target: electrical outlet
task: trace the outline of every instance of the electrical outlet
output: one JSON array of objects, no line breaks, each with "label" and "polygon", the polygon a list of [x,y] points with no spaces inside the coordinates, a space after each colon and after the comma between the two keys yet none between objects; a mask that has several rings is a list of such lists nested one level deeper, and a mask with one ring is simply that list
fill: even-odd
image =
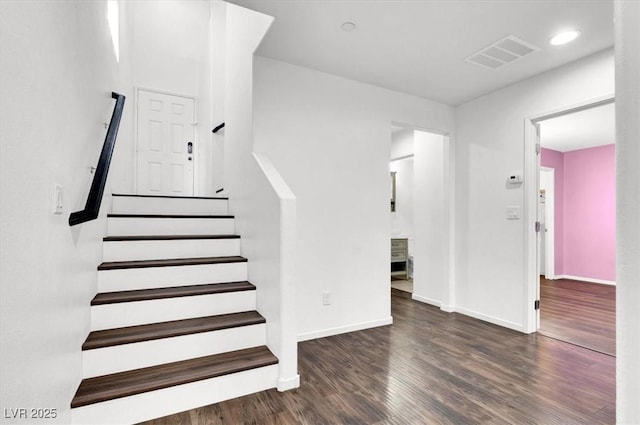
[{"label": "electrical outlet", "polygon": [[509,206],[507,207],[506,218],[509,220],[515,220],[520,219],[520,207],[518,206]]},{"label": "electrical outlet", "polygon": [[329,292],[323,292],[323,305],[328,306],[326,305],[331,305],[331,293]]}]

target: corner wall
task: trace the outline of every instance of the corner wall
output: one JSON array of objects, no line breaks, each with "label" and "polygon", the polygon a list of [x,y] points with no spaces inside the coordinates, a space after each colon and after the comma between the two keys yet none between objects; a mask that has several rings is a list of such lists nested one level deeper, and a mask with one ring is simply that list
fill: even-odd
[{"label": "corner wall", "polygon": [[446,311],[452,311],[453,306],[449,294],[449,247],[451,242],[449,232],[450,218],[445,212],[449,197],[450,183],[445,158],[449,156],[448,141],[443,135],[418,131],[414,132],[414,147],[415,151],[414,162],[414,226],[415,230],[414,255],[413,299],[434,305]]},{"label": "corner wall", "polygon": [[[263,57],[256,57],[254,63],[254,133],[256,150],[267,153],[290,185],[297,198],[297,251],[296,276],[298,338],[304,340],[387,324],[391,323],[390,300],[390,251],[389,184],[390,126],[392,122],[448,133],[453,130],[453,110],[445,105]],[[331,305],[323,306],[323,292],[330,292]]]},{"label": "corner wall", "polygon": [[615,240],[615,213],[615,144],[571,151],[564,154],[564,269],[564,275],[612,282],[616,281],[615,270],[616,255]]},{"label": "corner wall", "polygon": [[[454,144],[456,163],[456,271],[456,310],[469,315],[520,331],[525,331],[525,293],[527,284],[525,271],[525,234],[530,224],[524,221],[525,187],[533,182],[526,181],[519,187],[513,188],[506,185],[508,175],[524,173],[524,119],[609,95],[614,92],[614,59],[612,49],[601,52],[463,104],[456,108],[456,140]],[[507,206],[519,206],[522,218],[518,220],[506,220]]]},{"label": "corner wall", "polygon": [[257,309],[266,319],[266,344],[279,359],[279,371],[278,382],[273,384],[281,391],[298,387],[296,324],[295,310],[296,198],[267,155],[255,149],[252,124],[253,88],[253,53],[274,20],[270,16],[231,4],[226,5],[226,51],[225,108],[226,113],[225,142],[225,184],[230,196],[230,212],[235,215],[236,230],[242,237],[242,255],[248,258],[248,279],[257,286]]},{"label": "corner wall", "polygon": [[[90,300],[96,292],[97,268],[101,258],[101,238],[105,232],[105,213],[108,208],[108,199],[102,204],[100,219],[72,227],[68,225],[68,215],[84,206],[92,177],[88,166],[96,165],[106,132],[103,123],[109,121],[114,105],[110,91],[118,91],[117,80],[118,70],[107,23],[107,1],[0,1],[0,148],[1,196],[0,301],[1,399],[2,423],[15,421],[7,416],[11,409],[56,409],[56,419],[45,422],[70,423],[70,403],[80,381],[82,369],[81,346],[89,331]],[[53,182],[63,185],[64,214],[58,216],[51,213]],[[28,418],[14,422],[33,423],[38,419]],[[129,98],[124,108],[132,107]]]}]

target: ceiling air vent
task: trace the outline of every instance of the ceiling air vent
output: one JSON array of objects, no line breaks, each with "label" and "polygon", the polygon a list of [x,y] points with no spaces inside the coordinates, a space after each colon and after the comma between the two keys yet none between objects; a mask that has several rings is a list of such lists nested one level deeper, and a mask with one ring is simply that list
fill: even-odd
[{"label": "ceiling air vent", "polygon": [[472,63],[491,69],[498,69],[505,65],[516,61],[540,49],[539,48],[514,36],[510,35],[482,49],[466,58],[465,61]]}]

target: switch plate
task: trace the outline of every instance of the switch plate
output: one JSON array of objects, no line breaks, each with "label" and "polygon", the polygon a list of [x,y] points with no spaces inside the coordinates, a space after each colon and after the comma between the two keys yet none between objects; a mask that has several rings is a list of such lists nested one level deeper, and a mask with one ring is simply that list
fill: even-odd
[{"label": "switch plate", "polygon": [[63,202],[63,186],[59,184],[54,184],[52,194],[52,213],[58,215],[63,214],[64,205]]},{"label": "switch plate", "polygon": [[520,206],[508,206],[507,209],[506,215],[508,220],[515,220],[520,219]]},{"label": "switch plate", "polygon": [[513,185],[519,185],[523,183],[523,180],[521,175],[517,174],[511,174],[513,175],[509,175],[507,179],[508,184]]},{"label": "switch plate", "polygon": [[326,305],[331,305],[331,293],[329,292],[323,292],[323,305],[328,306]]}]

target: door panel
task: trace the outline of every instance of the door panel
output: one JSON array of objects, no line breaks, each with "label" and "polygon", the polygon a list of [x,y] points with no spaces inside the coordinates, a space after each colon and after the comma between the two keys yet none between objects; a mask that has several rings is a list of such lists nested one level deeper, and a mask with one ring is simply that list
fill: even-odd
[{"label": "door panel", "polygon": [[194,184],[194,166],[195,160],[193,152],[188,152],[187,145],[194,142],[194,99],[143,90],[138,90],[137,119],[137,194],[192,196]]}]

